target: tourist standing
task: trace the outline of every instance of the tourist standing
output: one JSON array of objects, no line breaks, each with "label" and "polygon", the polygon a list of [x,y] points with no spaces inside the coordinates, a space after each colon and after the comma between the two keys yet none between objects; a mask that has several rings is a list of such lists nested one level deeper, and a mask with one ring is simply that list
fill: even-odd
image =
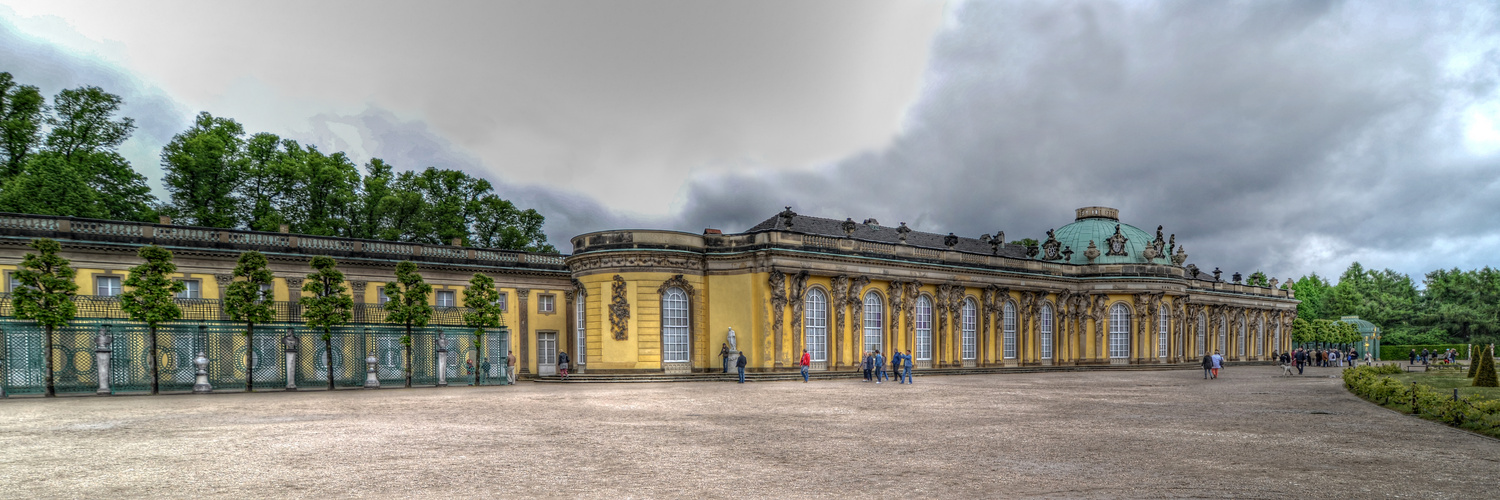
[{"label": "tourist standing", "polygon": [[721,359],[722,373],[726,373],[729,366],[728,362],[728,358],[730,354],[730,350],[726,342],[722,344],[720,355]]},{"label": "tourist standing", "polygon": [[569,366],[570,358],[566,351],[559,351],[558,356],[558,369],[562,379],[567,379],[569,375]]},{"label": "tourist standing", "polygon": [[899,350],[893,351],[891,358],[891,365],[892,367],[891,372],[899,382],[901,379],[901,360],[902,356]]},{"label": "tourist standing", "polygon": [[1210,378],[1212,373],[1213,365],[1212,356],[1206,354],[1201,361],[1201,365],[1204,371],[1203,375],[1205,380]]},{"label": "tourist standing", "polygon": [[1409,364],[1411,365],[1415,365],[1415,363],[1417,355],[1415,349],[1411,349],[1409,355]]},{"label": "tourist standing", "polygon": [[810,361],[810,355],[806,349],[804,349],[799,362],[801,375],[803,376],[805,384],[809,381]]},{"label": "tourist standing", "polygon": [[882,378],[885,378],[884,359],[880,350],[876,350],[875,352],[873,361],[875,373],[875,383],[879,384]]},{"label": "tourist standing", "polygon": [[517,369],[516,365],[517,361],[516,357],[512,351],[507,351],[506,364],[508,385],[514,385],[516,378]]},{"label": "tourist standing", "polygon": [[738,383],[744,384],[745,380],[745,370],[747,363],[747,357],[740,351],[736,353],[737,357],[736,365],[738,373]]},{"label": "tourist standing", "polygon": [[863,372],[864,380],[867,382],[872,380],[872,368],[873,356],[871,352],[865,351],[861,366]]},{"label": "tourist standing", "polygon": [[1223,365],[1223,358],[1218,351],[1215,351],[1211,357],[1212,367],[1211,369],[1212,373],[1210,379],[1216,379],[1219,372]]},{"label": "tourist standing", "polygon": [[906,382],[908,385],[912,383],[913,358],[909,349],[903,355],[903,365]]}]

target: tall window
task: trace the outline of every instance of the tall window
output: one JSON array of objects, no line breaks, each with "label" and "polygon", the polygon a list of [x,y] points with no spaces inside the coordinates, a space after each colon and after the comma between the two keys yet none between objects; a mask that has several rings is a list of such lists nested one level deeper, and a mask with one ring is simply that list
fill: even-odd
[{"label": "tall window", "polygon": [[1281,325],[1278,321],[1274,328],[1274,344],[1276,349],[1282,350],[1280,339],[1281,337]]},{"label": "tall window", "polygon": [[1259,353],[1264,354],[1270,350],[1266,349],[1265,338],[1265,323],[1263,320],[1258,323],[1256,343],[1258,347]]},{"label": "tall window", "polygon": [[1240,318],[1238,324],[1238,329],[1237,348],[1236,355],[1242,357],[1247,355],[1246,346],[1246,336],[1247,338],[1246,324],[1244,318]]},{"label": "tall window", "polygon": [[586,303],[585,296],[577,293],[575,303],[575,328],[576,336],[574,362],[579,365],[585,364],[586,341]]},{"label": "tall window", "polygon": [[121,278],[114,276],[101,276],[96,278],[96,295],[101,296],[106,296],[110,297],[120,295],[122,291],[121,284]]},{"label": "tall window", "polygon": [[1214,348],[1222,354],[1228,354],[1227,351],[1228,341],[1227,335],[1230,324],[1228,320],[1227,314],[1221,315],[1221,323],[1222,327],[1220,328],[1218,342]]},{"label": "tall window", "polygon": [[1053,359],[1053,311],[1050,305],[1044,303],[1041,308],[1039,320],[1040,326],[1040,339],[1041,357],[1044,359]]},{"label": "tall window", "polygon": [[827,317],[827,299],[820,289],[813,289],[808,292],[806,300],[805,337],[806,348],[812,361],[820,362],[826,361]]},{"label": "tall window", "polygon": [[501,312],[508,312],[508,294],[503,292],[497,294],[496,304],[499,308]]},{"label": "tall window", "polygon": [[963,303],[961,310],[961,359],[968,360],[976,359],[976,351],[977,307],[972,299],[966,299]]},{"label": "tall window", "polygon": [[435,295],[436,299],[436,306],[441,307],[456,307],[456,292],[450,290],[448,291],[437,291]]},{"label": "tall window", "polygon": [[870,351],[882,349],[882,338],[884,330],[883,317],[883,304],[880,296],[874,292],[869,292],[864,296],[863,323],[864,351]]},{"label": "tall window", "polygon": [[1197,321],[1196,332],[1196,354],[1200,357],[1206,354],[1206,348],[1205,344],[1206,340],[1207,321],[1206,314],[1200,313]]},{"label": "tall window", "polygon": [[1170,315],[1167,307],[1164,305],[1159,306],[1158,317],[1158,328],[1157,332],[1158,340],[1158,357],[1166,357],[1168,354],[1168,335],[1170,327]]},{"label": "tall window", "polygon": [[196,299],[201,298],[201,281],[197,280],[183,280],[182,282],[185,286],[184,290],[178,293],[177,297],[187,299]]},{"label": "tall window", "polygon": [[1015,359],[1017,355],[1016,331],[1017,327],[1016,309],[1013,303],[1007,302],[1003,309],[1003,357],[1006,359]]},{"label": "tall window", "polygon": [[1109,353],[1111,358],[1129,358],[1130,313],[1127,307],[1123,304],[1115,304],[1111,309],[1109,323]]},{"label": "tall window", "polygon": [[663,315],[662,324],[663,362],[688,362],[688,354],[689,320],[688,301],[685,292],[680,288],[673,287],[668,289],[662,298],[662,307]]},{"label": "tall window", "polygon": [[915,316],[914,320],[916,333],[915,345],[916,349],[915,358],[921,360],[930,360],[932,356],[932,308],[931,301],[925,296],[920,296],[917,301],[915,307]]}]

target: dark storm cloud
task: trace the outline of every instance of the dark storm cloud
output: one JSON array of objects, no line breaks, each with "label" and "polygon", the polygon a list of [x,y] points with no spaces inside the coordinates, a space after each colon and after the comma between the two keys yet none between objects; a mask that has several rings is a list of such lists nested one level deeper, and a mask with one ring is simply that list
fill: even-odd
[{"label": "dark storm cloud", "polygon": [[1093,205],[1117,206],[1125,221],[1148,230],[1164,224],[1201,267],[1284,276],[1341,269],[1354,257],[1381,259],[1371,265],[1418,273],[1438,267],[1490,265],[1497,249],[1500,160],[1465,152],[1462,113],[1475,100],[1495,100],[1500,63],[1494,5],[1398,5],[1327,2],[1048,3],[963,3],[933,46],[922,97],[910,112],[904,130],[889,146],[810,171],[778,173],[751,172],[695,177],[686,189],[682,228],[713,226],[738,231],[791,204],[801,213],[836,218],[876,217],[885,225],[905,221],[921,230],[972,235],[1004,229],[1011,238],[1042,237],[1045,230],[1071,222],[1074,208]]}]

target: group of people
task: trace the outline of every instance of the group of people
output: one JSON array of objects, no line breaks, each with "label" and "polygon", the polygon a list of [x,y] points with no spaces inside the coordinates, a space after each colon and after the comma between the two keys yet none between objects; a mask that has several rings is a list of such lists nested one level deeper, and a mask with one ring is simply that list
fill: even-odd
[{"label": "group of people", "polygon": [[1429,364],[1429,359],[1433,362],[1441,361],[1446,364],[1451,364],[1457,361],[1458,353],[1456,349],[1447,349],[1441,353],[1424,348],[1419,355],[1415,348],[1411,350],[1409,356],[1409,363],[1415,365],[1419,358],[1424,365]]},{"label": "group of people", "polygon": [[1218,374],[1224,365],[1224,359],[1217,350],[1212,353],[1205,355],[1202,359],[1201,364],[1204,371],[1204,379],[1217,379]]},{"label": "group of people", "polygon": [[[1319,349],[1305,349],[1299,348],[1292,352],[1286,353],[1280,353],[1279,357],[1273,353],[1273,359],[1277,359],[1281,364],[1286,375],[1291,375],[1291,369],[1295,368],[1298,375],[1303,374],[1305,367],[1309,365],[1321,367],[1339,367],[1356,365],[1358,361],[1358,352],[1352,349],[1345,351],[1334,349],[1325,350]],[[1371,358],[1367,353],[1365,359],[1367,364],[1371,363]]]},{"label": "group of people", "polygon": [[[861,366],[865,382],[873,381],[878,384],[883,380],[891,380],[885,369],[886,359],[880,350],[865,351],[862,361]],[[903,353],[897,350],[890,359],[891,373],[895,374],[895,379],[902,384],[912,384],[912,377],[913,359],[909,351]]]},{"label": "group of people", "polygon": [[727,373],[729,365],[728,359],[733,353],[737,358],[735,365],[738,371],[738,383],[745,383],[745,369],[747,365],[747,359],[742,351],[735,350],[731,350],[728,343],[723,343],[721,349],[720,355],[722,361],[723,373]]}]

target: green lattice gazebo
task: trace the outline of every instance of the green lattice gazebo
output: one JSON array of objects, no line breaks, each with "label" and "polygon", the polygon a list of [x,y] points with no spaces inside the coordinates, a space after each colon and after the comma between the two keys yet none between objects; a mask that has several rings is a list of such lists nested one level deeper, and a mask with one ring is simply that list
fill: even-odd
[{"label": "green lattice gazebo", "polygon": [[1359,358],[1363,359],[1366,353],[1370,353],[1373,360],[1380,360],[1380,331],[1378,327],[1371,322],[1360,319],[1356,316],[1344,316],[1338,321],[1352,324],[1360,333],[1362,338],[1360,342],[1356,344],[1355,348],[1358,353]]}]

